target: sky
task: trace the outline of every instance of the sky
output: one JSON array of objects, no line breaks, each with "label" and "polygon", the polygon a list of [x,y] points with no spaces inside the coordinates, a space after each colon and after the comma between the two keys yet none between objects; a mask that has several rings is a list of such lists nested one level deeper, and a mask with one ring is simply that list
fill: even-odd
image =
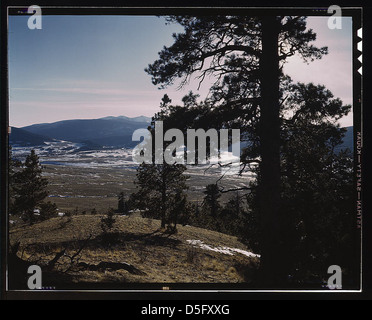
[{"label": "sky", "polygon": [[[93,119],[102,117],[123,115],[133,117],[144,115],[151,117],[159,110],[160,101],[166,92],[175,104],[181,103],[181,98],[191,90],[197,91],[197,82],[193,83],[181,90],[174,86],[160,91],[151,81],[151,76],[145,73],[144,69],[158,58],[158,53],[165,46],[170,46],[173,42],[172,33],[182,32],[181,27],[176,25],[166,25],[164,18],[151,16],[46,16],[42,17],[42,29],[31,30],[27,26],[28,16],[9,16],[8,30],[9,74],[9,121],[11,126],[21,127],[37,123],[45,123],[71,119]],[[317,18],[308,18],[308,26],[319,35],[314,46],[329,46],[329,54],[322,59],[307,65],[296,57],[290,58],[284,69],[295,81],[323,84],[346,104],[352,104],[352,33],[351,18],[343,18],[342,30],[332,30],[327,27],[327,17]],[[209,89],[205,83],[198,92],[204,99]],[[340,122],[342,126],[352,126],[352,115]]]}]

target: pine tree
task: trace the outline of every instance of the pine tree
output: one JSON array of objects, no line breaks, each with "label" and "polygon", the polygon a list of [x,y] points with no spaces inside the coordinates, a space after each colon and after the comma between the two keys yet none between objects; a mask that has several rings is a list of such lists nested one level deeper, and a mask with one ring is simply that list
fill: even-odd
[{"label": "pine tree", "polygon": [[206,189],[203,193],[205,194],[204,201],[204,206],[207,207],[210,213],[211,217],[216,218],[218,215],[220,208],[219,199],[221,196],[221,194],[217,184],[211,184],[206,186]]},{"label": "pine tree", "polygon": [[33,149],[30,154],[27,156],[22,169],[13,175],[14,202],[14,206],[18,213],[25,214],[28,218],[30,224],[33,224],[35,220],[34,213],[35,208],[41,204],[43,200],[47,197],[48,193],[47,189],[48,181],[47,179],[42,177],[42,170],[40,165],[39,158]]},{"label": "pine tree", "polygon": [[[339,153],[335,151],[337,146],[341,144],[345,131],[336,122],[350,111],[351,106],[343,105],[342,101],[333,97],[332,93],[324,87],[320,85],[298,83],[288,85],[286,92],[287,99],[281,106],[281,208],[281,224],[285,234],[282,241],[287,250],[281,252],[283,263],[288,273],[296,283],[309,281],[310,276],[320,284],[324,270],[337,261],[345,268],[349,281],[357,283],[357,259],[351,259],[358,250],[356,222],[352,217],[353,205],[353,166],[352,155],[346,150]],[[252,188],[253,192],[249,197],[250,210],[245,228],[251,231],[244,237],[245,242],[259,254],[262,249],[262,242],[265,235],[261,229],[257,187],[260,183],[261,168],[257,168],[258,180]]]},{"label": "pine tree", "polygon": [[44,202],[40,203],[40,218],[41,220],[45,220],[49,219],[53,217],[56,217],[58,212],[56,204],[49,201],[48,202]]},{"label": "pine tree", "polygon": [[124,192],[121,192],[118,196],[118,208],[117,212],[119,213],[126,214],[128,213],[127,201],[126,203]]},{"label": "pine tree", "polygon": [[264,17],[234,16],[217,16],[203,17],[177,16],[169,17],[167,21],[177,23],[184,27],[184,33],[174,35],[174,44],[163,49],[159,54],[159,59],[147,67],[146,72],[152,75],[153,84],[164,88],[174,83],[177,78],[181,80],[181,86],[186,85],[194,74],[198,74],[201,84],[206,77],[213,75],[216,81],[212,89],[214,108],[223,107],[220,116],[224,113],[226,123],[243,123],[242,129],[247,128],[245,134],[258,133],[259,149],[253,157],[261,156],[260,204],[262,227],[264,234],[262,245],[263,249],[261,262],[262,278],[267,286],[280,287],[286,278],[286,271],[280,255],[285,249],[283,245],[280,205],[280,126],[279,113],[281,92],[280,87],[283,65],[289,57],[298,54],[306,60],[320,59],[327,52],[327,48],[317,48],[308,44],[317,37],[312,30],[306,31],[306,17],[279,17],[268,15]]},{"label": "pine tree", "polygon": [[139,189],[133,196],[139,209],[143,210],[146,217],[159,218],[161,219],[161,227],[164,228],[170,223],[169,215],[174,205],[174,198],[177,194],[180,197],[187,188],[186,181],[189,177],[184,174],[186,167],[178,164],[170,165],[165,163],[161,165],[151,164],[142,164],[138,167],[137,172],[136,184],[138,185]]},{"label": "pine tree", "polygon": [[22,165],[21,161],[18,160],[13,157],[12,151],[12,147],[10,145],[9,147],[9,164],[8,168],[9,194],[9,210],[10,214],[18,214],[17,209],[14,202],[15,200],[16,192],[14,188],[15,186],[15,177],[16,173]]},{"label": "pine tree", "polygon": [[102,240],[103,244],[105,247],[109,247],[114,244],[117,243],[118,239],[118,234],[114,232],[112,232],[114,228],[114,224],[116,223],[116,219],[114,218],[115,212],[116,211],[112,208],[111,208],[107,211],[106,216],[101,217],[101,224],[100,224],[102,231]]},{"label": "pine tree", "polygon": [[173,198],[173,202],[169,211],[169,219],[168,232],[172,234],[177,232],[177,224],[180,223],[184,225],[188,222],[190,217],[189,218],[191,211],[192,213],[192,206],[188,203],[186,194],[184,194],[183,190],[177,190],[176,194],[171,198]]},{"label": "pine tree", "polygon": [[[221,210],[220,218],[221,232],[235,236],[240,239],[244,236],[246,232],[245,227],[247,223],[248,215],[247,208],[246,195],[242,195],[237,191],[232,194],[227,202]],[[254,248],[249,248],[252,250]]]}]

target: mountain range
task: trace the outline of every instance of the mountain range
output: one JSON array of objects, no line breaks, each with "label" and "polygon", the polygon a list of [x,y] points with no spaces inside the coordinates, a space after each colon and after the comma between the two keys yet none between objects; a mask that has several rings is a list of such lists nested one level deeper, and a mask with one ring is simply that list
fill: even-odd
[{"label": "mountain range", "polygon": [[132,135],[135,130],[142,128],[146,129],[151,122],[151,118],[143,116],[132,118],[122,116],[117,117],[108,117],[97,119],[87,119],[67,120],[50,123],[46,123],[36,124],[20,128],[16,128],[12,127],[10,137],[10,143],[22,146],[31,146],[42,145],[46,142],[60,140],[81,143],[90,148],[111,147],[125,147],[130,148],[135,146],[138,142],[132,142]]},{"label": "mountain range", "polygon": [[[104,147],[115,148],[132,148],[138,144],[138,142],[132,142],[132,136],[133,132],[138,129],[145,129],[151,124],[151,118],[143,116],[132,118],[121,116],[115,117],[109,116],[104,118],[83,120],[79,119],[75,120],[67,120],[49,123],[36,124],[20,128],[12,127],[9,140],[11,145],[26,146],[38,146],[43,145],[47,142],[62,140],[83,144],[83,148],[90,149],[100,149]],[[337,149],[349,148],[353,151],[353,127],[348,127],[347,132],[345,136],[343,145],[339,146]]]}]

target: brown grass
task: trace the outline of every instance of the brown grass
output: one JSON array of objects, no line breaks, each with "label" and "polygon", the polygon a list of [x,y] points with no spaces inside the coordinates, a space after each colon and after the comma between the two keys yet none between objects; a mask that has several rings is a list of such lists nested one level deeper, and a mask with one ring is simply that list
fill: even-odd
[{"label": "brown grass", "polygon": [[[77,262],[96,265],[102,261],[129,263],[147,275],[136,275],[124,270],[117,270],[91,271],[72,268],[68,273],[76,283],[141,283],[241,283],[250,281],[246,275],[253,274],[258,265],[258,261],[240,254],[232,256],[191,246],[186,240],[201,240],[205,243],[215,246],[225,246],[248,250],[237,238],[216,232],[190,226],[179,226],[177,234],[169,236],[159,231],[161,221],[148,219],[137,216],[117,216],[113,231],[117,234],[117,242],[110,247],[106,247],[101,240],[100,216],[82,215],[70,217],[55,218],[30,226],[25,225],[11,228],[10,233],[10,243],[21,242],[19,257],[23,251],[22,259],[32,261],[42,261],[46,262],[53,258],[58,251],[66,247],[68,256],[74,254],[86,238],[91,237],[85,248],[79,256]],[[58,271],[65,271],[69,265],[69,260],[65,257],[59,260]]]}]

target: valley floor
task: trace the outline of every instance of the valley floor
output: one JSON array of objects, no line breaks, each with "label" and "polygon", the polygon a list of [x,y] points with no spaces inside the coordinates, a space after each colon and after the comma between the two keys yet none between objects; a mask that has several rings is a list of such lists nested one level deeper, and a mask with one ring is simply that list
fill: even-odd
[{"label": "valley floor", "polygon": [[[105,213],[110,208],[117,208],[118,194],[123,191],[127,199],[131,193],[137,191],[134,183],[136,176],[136,165],[132,160],[132,150],[126,149],[80,150],[80,144],[63,141],[57,141],[44,146],[34,147],[21,147],[13,146],[12,152],[15,159],[24,160],[33,148],[40,159],[43,170],[43,176],[48,179],[49,201],[56,203],[61,212],[74,211],[90,213],[94,209],[100,213]],[[208,184],[212,184],[221,178],[222,172],[218,166],[211,167],[205,166],[189,166],[185,174],[191,177],[187,182],[189,187],[188,194],[189,201],[202,203],[204,196],[203,192]],[[247,172],[242,175],[225,175],[219,184],[227,189],[247,186],[253,176]],[[221,198],[221,203],[228,199],[229,194],[224,194]]]}]

